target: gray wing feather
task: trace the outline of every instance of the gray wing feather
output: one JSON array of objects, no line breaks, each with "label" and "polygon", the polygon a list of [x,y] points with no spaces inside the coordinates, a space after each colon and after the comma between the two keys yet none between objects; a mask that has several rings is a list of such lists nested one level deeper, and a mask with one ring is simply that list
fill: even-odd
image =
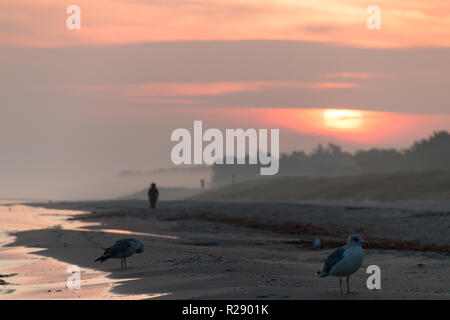
[{"label": "gray wing feather", "polygon": [[339,247],[341,248],[338,248],[330,254],[325,262],[322,272],[326,272],[326,273],[330,272],[330,271],[334,265],[336,265],[343,257],[345,249],[344,247]]},{"label": "gray wing feather", "polygon": [[107,249],[107,253],[112,256],[117,255],[115,254],[120,254],[127,251],[132,245],[132,243],[128,240],[130,239],[125,239],[121,240],[118,240],[114,245]]}]

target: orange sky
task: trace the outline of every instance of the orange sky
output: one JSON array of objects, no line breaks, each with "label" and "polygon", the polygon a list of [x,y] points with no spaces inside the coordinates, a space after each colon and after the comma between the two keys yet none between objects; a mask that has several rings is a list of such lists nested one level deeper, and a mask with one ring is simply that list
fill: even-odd
[{"label": "orange sky", "polygon": [[398,144],[407,146],[409,141],[416,139],[421,139],[430,135],[432,130],[441,130],[450,129],[450,115],[403,114],[388,112],[382,112],[362,110],[338,109],[281,109],[248,110],[252,117],[258,117],[266,126],[270,124],[304,133],[309,133],[337,138],[338,139],[345,140],[372,146],[381,145],[387,142],[392,145]]},{"label": "orange sky", "polygon": [[[184,127],[191,129],[193,120],[204,120],[204,128],[221,127],[225,123],[234,128],[278,128],[285,133],[290,132],[299,134],[298,139],[293,149],[309,151],[314,144],[308,144],[306,136],[317,136],[316,142],[327,143],[331,142],[339,144],[347,150],[365,149],[375,147],[390,147],[402,149],[410,147],[414,142],[430,136],[434,131],[445,130],[450,130],[450,114],[410,114],[352,109],[282,108],[210,108],[206,110],[202,108],[188,107],[190,108],[175,108],[174,111],[180,118],[185,119]],[[132,117],[137,117],[143,119],[150,116],[150,110],[135,110]]]},{"label": "orange sky", "polygon": [[[3,0],[0,4],[0,21],[2,21],[0,32],[0,45],[51,47],[86,45],[134,43],[152,41],[209,40],[245,40],[252,39],[314,41],[331,42],[360,47],[411,47],[450,46],[450,2],[446,0],[425,1],[421,0],[402,1],[394,0],[365,1],[357,0],[207,0],[156,0],[152,1],[132,0],[82,0],[72,1],[50,0]],[[68,16],[65,11],[69,4],[76,4],[82,9],[82,30],[70,31],[65,28],[65,21]],[[377,4],[381,8],[382,30],[371,31],[366,28],[367,6]]]}]

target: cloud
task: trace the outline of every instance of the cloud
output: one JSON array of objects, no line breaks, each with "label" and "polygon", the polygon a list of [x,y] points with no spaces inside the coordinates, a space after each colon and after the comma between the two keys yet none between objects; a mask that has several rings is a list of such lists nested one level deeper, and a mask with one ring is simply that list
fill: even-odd
[{"label": "cloud", "polygon": [[0,90],[3,100],[2,109],[13,112],[30,109],[30,104],[42,112],[49,111],[60,112],[62,107],[71,112],[84,112],[98,115],[107,110],[102,117],[112,117],[116,114],[119,120],[134,110],[172,106],[231,107],[308,107],[325,108],[342,107],[396,112],[433,113],[448,113],[450,74],[441,71],[450,64],[450,48],[409,49],[361,49],[315,43],[280,41],[214,41],[210,42],[171,42],[75,48],[3,48],[0,52]]},{"label": "cloud", "polygon": [[223,96],[235,93],[250,92],[258,92],[269,91],[275,93],[277,89],[325,90],[357,88],[361,84],[348,82],[275,82],[252,81],[248,82],[194,82],[170,83],[121,84],[82,86],[75,86],[74,89],[83,92],[93,92],[111,96],[116,96],[124,101],[164,103],[173,104],[195,104],[201,101],[187,98],[194,97],[198,98],[212,96]]},{"label": "cloud", "polygon": [[300,29],[305,32],[310,33],[329,34],[338,31],[339,29],[338,27],[334,25],[318,24],[313,24],[309,25],[301,26]]},{"label": "cloud", "polygon": [[11,46],[54,47],[69,46],[136,43],[156,41],[177,41],[262,40],[285,40],[327,42],[359,47],[450,47],[450,31],[449,6],[447,0],[438,0],[431,2],[416,0],[405,2],[387,0],[380,4],[382,12],[382,30],[369,31],[365,26],[367,4],[355,0],[343,2],[338,0],[267,0],[263,1],[249,0],[174,0],[170,1],[88,0],[77,0],[82,12],[82,25],[80,30],[70,31],[66,29],[65,22],[68,16],[65,11],[67,5],[58,0],[44,0],[40,1],[24,0],[3,0],[0,4],[0,21],[7,21],[7,28],[0,29],[0,45]]},{"label": "cloud", "polygon": [[381,76],[382,75],[366,73],[345,72],[340,72],[342,73],[331,73],[323,74],[322,76],[325,78],[342,78],[349,79],[347,78],[354,79],[371,79],[376,78]]}]

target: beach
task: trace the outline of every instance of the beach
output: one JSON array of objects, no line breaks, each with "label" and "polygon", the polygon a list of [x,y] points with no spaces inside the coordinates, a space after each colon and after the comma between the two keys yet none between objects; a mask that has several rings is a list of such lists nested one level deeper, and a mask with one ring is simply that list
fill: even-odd
[{"label": "beach", "polygon": [[[442,208],[435,209],[403,206],[352,205],[321,202],[311,203],[288,202],[178,201],[160,202],[156,210],[150,210],[146,201],[130,200],[126,201],[111,201],[11,204],[3,202],[0,208],[0,274],[4,282],[0,286],[0,299],[346,299],[450,299],[450,259],[449,242],[450,213]],[[317,278],[316,273],[334,248],[344,244],[347,236],[352,233],[358,233],[370,243],[364,247],[365,255],[363,266],[350,278],[351,295],[340,295],[337,277]],[[120,260],[110,259],[103,263],[94,262],[106,248],[121,238],[135,238],[143,242],[145,251],[127,259],[128,269],[121,269]],[[381,290],[369,290],[365,284],[370,275],[365,272],[369,265],[378,265],[381,270]],[[81,269],[81,289],[71,290],[65,285],[68,277],[67,268],[72,264]],[[311,243],[315,236],[322,237],[322,249],[312,249]]]}]

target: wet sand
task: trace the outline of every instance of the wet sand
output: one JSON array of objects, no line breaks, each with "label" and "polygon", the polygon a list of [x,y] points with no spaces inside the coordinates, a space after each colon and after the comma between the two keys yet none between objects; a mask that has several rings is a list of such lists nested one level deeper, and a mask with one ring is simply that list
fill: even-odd
[{"label": "wet sand", "polygon": [[[2,232],[0,254],[0,274],[18,274],[3,279],[11,284],[0,286],[0,299],[78,299],[143,298],[178,299],[450,299],[450,258],[446,248],[449,242],[449,225],[448,214],[421,210],[356,208],[286,203],[162,202],[156,210],[150,211],[145,201],[105,201],[64,203],[30,207],[14,206],[11,212],[3,206],[0,213]],[[321,279],[314,276],[334,246],[339,245],[347,234],[356,230],[371,242],[371,247],[365,248],[366,256],[362,267],[351,279],[352,295],[340,296],[338,289],[338,280],[333,277]],[[102,248],[123,237],[134,237],[144,242],[145,252],[128,258],[128,269],[120,270],[120,260],[109,260],[101,264],[92,261],[102,253]],[[65,286],[67,265],[76,264],[81,268],[82,289],[69,291]],[[373,291],[366,288],[366,267],[372,264],[380,265],[382,290]],[[319,250],[310,249],[310,242],[317,233],[324,237],[324,247]],[[400,250],[387,250],[383,246],[403,244],[408,244]],[[283,227],[269,228],[277,223]]]},{"label": "wet sand", "polygon": [[[59,233],[71,230],[82,230],[86,227],[99,224],[82,222],[67,219],[87,212],[39,208],[15,204],[5,205],[0,205],[0,280],[0,299],[144,299],[159,296],[158,294],[127,295],[115,294],[111,290],[119,281],[128,281],[120,279],[113,280],[108,277],[109,273],[90,268],[81,268],[81,284],[82,290],[70,290],[67,286],[67,279],[72,274],[68,272],[68,268],[71,264],[40,254],[49,247],[59,247],[63,250],[68,249],[72,246],[65,242],[60,242],[51,236],[58,238]],[[41,232],[46,234],[44,241],[33,241],[26,246],[11,246],[16,237],[10,235],[16,232]],[[72,252],[78,256],[84,255],[83,249],[79,248],[78,252]]]}]

